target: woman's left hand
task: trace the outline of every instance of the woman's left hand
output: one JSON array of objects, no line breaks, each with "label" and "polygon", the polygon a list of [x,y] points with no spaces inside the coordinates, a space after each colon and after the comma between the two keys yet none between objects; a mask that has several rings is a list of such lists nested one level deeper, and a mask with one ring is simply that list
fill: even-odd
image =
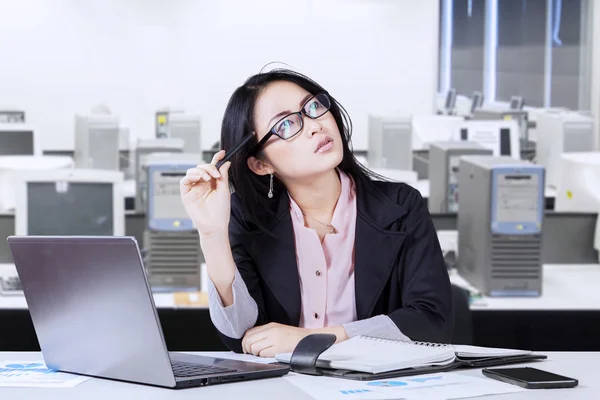
[{"label": "woman's left hand", "polygon": [[251,354],[262,357],[274,357],[275,354],[292,352],[300,341],[312,332],[308,329],[290,326],[277,323],[270,323],[265,325],[253,327],[247,331],[242,341],[242,348],[244,353]]}]

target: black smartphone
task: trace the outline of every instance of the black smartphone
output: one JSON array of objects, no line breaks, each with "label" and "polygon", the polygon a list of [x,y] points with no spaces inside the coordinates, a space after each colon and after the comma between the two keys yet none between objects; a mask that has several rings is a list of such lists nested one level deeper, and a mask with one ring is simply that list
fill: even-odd
[{"label": "black smartphone", "polygon": [[492,368],[494,369],[484,368],[482,371],[483,375],[504,382],[516,385],[524,388],[531,389],[560,388],[570,388],[578,385],[578,380],[530,367],[519,367],[517,368]]}]

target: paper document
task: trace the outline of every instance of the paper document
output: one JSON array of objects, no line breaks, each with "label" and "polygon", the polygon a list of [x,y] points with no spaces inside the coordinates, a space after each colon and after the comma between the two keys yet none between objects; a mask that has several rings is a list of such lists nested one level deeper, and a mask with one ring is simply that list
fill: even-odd
[{"label": "paper document", "polygon": [[279,361],[274,358],[269,358],[259,357],[249,354],[242,354],[231,352],[202,352],[202,356],[206,356],[211,357],[227,359],[251,362],[262,364],[266,364],[275,363]]},{"label": "paper document", "polygon": [[64,388],[73,387],[89,379],[89,377],[60,372],[54,370],[48,369],[43,361],[5,361],[0,363],[0,387],[49,387]]},{"label": "paper document", "polygon": [[459,399],[496,394],[514,393],[527,390],[522,388],[483,377],[482,378],[456,373],[430,374],[374,381],[357,381],[338,378],[308,376],[294,373],[289,373],[284,379],[295,386],[304,391],[316,400],[397,400],[401,399],[410,400],[416,399],[421,400],[428,400]]}]

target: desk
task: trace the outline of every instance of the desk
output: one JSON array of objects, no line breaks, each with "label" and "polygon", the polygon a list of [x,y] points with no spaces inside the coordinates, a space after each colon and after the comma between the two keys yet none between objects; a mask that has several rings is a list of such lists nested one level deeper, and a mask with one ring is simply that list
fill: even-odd
[{"label": "desk", "polygon": [[[14,399],[71,399],[104,400],[110,398],[130,398],[150,400],[157,399],[235,399],[260,400],[265,399],[308,400],[312,399],[306,393],[287,382],[282,378],[275,378],[179,390],[167,389],[93,378],[75,387],[66,389],[26,388],[0,388],[1,398]],[[600,392],[600,383],[594,370],[600,357],[600,353],[547,353],[549,357],[546,361],[529,364],[519,364],[519,366],[529,365],[552,372],[579,379],[579,386],[571,389],[533,390],[513,394],[479,397],[483,399],[530,400],[577,399],[597,399]],[[1,360],[41,360],[41,353],[0,353]],[[481,377],[481,373],[478,369],[450,373],[466,374]]]}]

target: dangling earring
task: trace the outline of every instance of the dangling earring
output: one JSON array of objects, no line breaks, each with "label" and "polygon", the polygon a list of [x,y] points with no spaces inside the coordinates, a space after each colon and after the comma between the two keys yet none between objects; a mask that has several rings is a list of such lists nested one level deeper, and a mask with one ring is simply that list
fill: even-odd
[{"label": "dangling earring", "polygon": [[268,198],[273,198],[273,174],[271,174],[270,177],[270,183],[269,187]]}]

